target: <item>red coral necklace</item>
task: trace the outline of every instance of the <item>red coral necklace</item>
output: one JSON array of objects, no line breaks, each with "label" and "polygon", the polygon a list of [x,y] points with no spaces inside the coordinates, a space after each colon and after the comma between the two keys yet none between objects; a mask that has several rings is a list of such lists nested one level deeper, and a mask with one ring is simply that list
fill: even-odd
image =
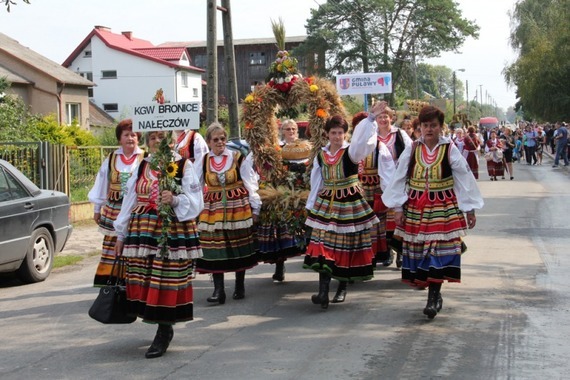
[{"label": "red coral necklace", "polygon": [[219,172],[225,167],[227,160],[227,156],[224,155],[221,162],[219,164],[215,162],[215,157],[213,156],[210,157],[210,162],[211,166],[215,171]]}]

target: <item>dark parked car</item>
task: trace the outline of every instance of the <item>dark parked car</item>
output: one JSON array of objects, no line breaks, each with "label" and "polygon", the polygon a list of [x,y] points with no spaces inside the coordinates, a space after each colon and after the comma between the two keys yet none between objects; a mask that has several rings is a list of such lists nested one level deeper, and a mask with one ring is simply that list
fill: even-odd
[{"label": "dark parked car", "polygon": [[0,272],[15,272],[23,282],[37,282],[45,280],[51,272],[55,254],[61,251],[65,245],[73,229],[70,223],[70,201],[66,194],[56,191],[42,190],[9,163],[0,159]]}]

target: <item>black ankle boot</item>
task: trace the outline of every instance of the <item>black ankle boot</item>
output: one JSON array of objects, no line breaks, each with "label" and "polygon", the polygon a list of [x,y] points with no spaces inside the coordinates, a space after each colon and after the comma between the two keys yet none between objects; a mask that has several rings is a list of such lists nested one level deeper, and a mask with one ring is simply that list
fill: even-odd
[{"label": "black ankle boot", "polygon": [[151,345],[145,354],[145,358],[156,358],[162,356],[166,352],[173,337],[173,329],[172,325],[159,324],[155,337]]},{"label": "black ankle boot", "polygon": [[280,282],[284,281],[284,275],[285,271],[284,262],[280,261],[281,262],[276,262],[275,267],[275,272],[272,277],[273,280],[276,281]]},{"label": "black ankle boot", "polygon": [[245,298],[245,287],[244,283],[245,279],[245,270],[243,271],[239,271],[235,273],[236,278],[235,281],[235,289],[233,295],[233,299],[237,300]]},{"label": "black ankle boot", "polygon": [[323,309],[327,309],[329,302],[329,287],[331,278],[328,274],[319,273],[319,293],[311,297],[313,304],[320,304]]},{"label": "black ankle boot", "polygon": [[440,309],[442,305],[442,299],[440,305],[439,301],[440,294],[441,284],[435,283],[429,283],[428,298],[426,306],[422,312],[430,319],[434,319]]},{"label": "black ankle boot", "polygon": [[212,275],[214,283],[214,291],[211,297],[207,297],[207,302],[223,304],[225,303],[226,297],[224,286],[224,273],[215,273]]},{"label": "black ankle boot", "polygon": [[343,281],[339,281],[338,287],[336,293],[331,302],[334,303],[341,303],[345,301],[347,290],[347,282]]}]

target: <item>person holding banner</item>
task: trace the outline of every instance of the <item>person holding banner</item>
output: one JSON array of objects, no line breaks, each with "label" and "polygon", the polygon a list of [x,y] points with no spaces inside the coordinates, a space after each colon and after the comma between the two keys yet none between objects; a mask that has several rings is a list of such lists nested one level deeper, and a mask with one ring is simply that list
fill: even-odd
[{"label": "person holding banner", "polygon": [[[115,254],[126,259],[126,286],[129,312],[138,316],[145,322],[158,325],[156,336],[145,354],[145,358],[154,358],[162,356],[166,351],[173,337],[173,325],[178,322],[193,320],[193,292],[192,283],[195,260],[202,256],[198,232],[195,220],[204,207],[202,191],[194,165],[188,160],[169,150],[169,146],[165,144],[166,149],[159,148],[162,140],[167,138],[167,132],[153,131],[145,135],[150,156],[144,159],[128,181],[126,193],[122,208],[114,224],[117,235]],[[159,182],[165,183],[164,172],[168,173],[169,180],[173,180],[179,189],[173,191],[165,189]],[[168,163],[158,157],[168,157]],[[160,167],[157,171],[155,164]]]},{"label": "person holding banner", "polygon": [[327,310],[329,303],[329,288],[331,277],[343,282],[370,280],[373,276],[373,266],[374,252],[372,251],[371,230],[379,221],[371,207],[363,196],[358,177],[359,163],[374,151],[377,144],[376,127],[373,121],[376,116],[384,111],[386,102],[379,102],[372,107],[366,122],[362,121],[355,129],[350,144],[344,140],[349,126],[343,116],[335,115],[327,120],[324,129],[328,136],[329,142],[314,159],[311,174],[311,189],[306,206],[308,213],[306,225],[312,229],[303,267],[319,272],[319,292],[311,297],[312,302]]},{"label": "person holding banner", "polygon": [[102,247],[102,254],[94,279],[94,287],[101,287],[106,285],[112,270],[115,255],[114,250],[116,235],[113,224],[121,208],[127,181],[144,157],[145,153],[138,145],[141,134],[133,131],[132,119],[124,119],[115,128],[116,137],[120,147],[109,155],[102,163],[94,184],[88,195],[89,201],[94,204],[94,221],[98,224],[100,232],[104,235]]},{"label": "person holding banner", "polygon": [[238,300],[245,298],[245,272],[258,264],[254,232],[254,223],[257,223],[261,206],[261,200],[258,194],[258,176],[253,167],[252,154],[245,157],[239,152],[232,152],[226,148],[227,136],[226,131],[220,123],[212,123],[206,131],[206,139],[211,151],[203,157],[203,162],[199,163],[199,178],[202,185],[207,185],[207,191],[204,197],[205,207],[199,218],[200,238],[204,255],[197,263],[197,272],[213,274],[214,292],[206,301],[213,303],[224,304],[226,299],[224,284],[224,273],[235,272],[235,288],[232,299]]}]

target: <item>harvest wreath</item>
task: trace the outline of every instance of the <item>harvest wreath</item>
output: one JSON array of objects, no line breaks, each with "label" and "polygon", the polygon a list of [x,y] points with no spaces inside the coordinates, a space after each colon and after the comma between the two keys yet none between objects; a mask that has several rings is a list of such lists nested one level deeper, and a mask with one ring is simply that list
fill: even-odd
[{"label": "harvest wreath", "polygon": [[[306,133],[312,146],[306,173],[310,173],[310,168],[315,157],[328,140],[323,128],[329,116],[339,114],[346,116],[344,107],[333,83],[326,79],[312,76],[305,78],[298,71],[296,66],[297,62],[285,49],[284,28],[279,34],[274,23],[274,32],[279,50],[276,60],[270,67],[269,76],[270,80],[267,85],[255,87],[253,91],[247,95],[242,103],[241,121],[244,126],[244,136],[252,151],[255,164],[262,180],[259,193],[262,199],[262,218],[268,218],[277,223],[285,223],[290,227],[290,232],[302,230],[303,225],[298,221],[304,222],[306,200],[309,192],[309,175],[304,176],[304,184],[292,185],[291,174],[284,163],[278,137],[278,126],[276,114],[285,111],[303,107],[308,114],[308,124]],[[283,83],[278,79],[285,77]]]}]

